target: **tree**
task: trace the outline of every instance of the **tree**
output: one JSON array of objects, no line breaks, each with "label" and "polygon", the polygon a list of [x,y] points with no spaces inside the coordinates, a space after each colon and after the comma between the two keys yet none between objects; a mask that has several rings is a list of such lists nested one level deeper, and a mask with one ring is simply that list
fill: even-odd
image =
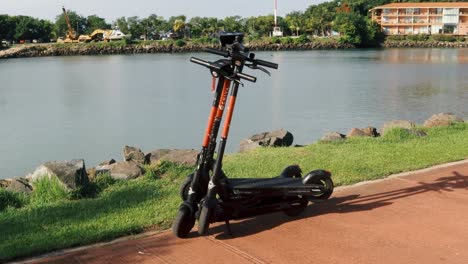
[{"label": "tree", "polygon": [[246,20],[241,18],[240,16],[232,16],[224,18],[223,22],[224,26],[224,30],[228,32],[245,32],[246,30]]},{"label": "tree", "polygon": [[294,11],[286,15],[285,20],[286,23],[288,28],[291,32],[291,35],[296,34],[294,35],[299,36],[300,29],[301,30],[305,30],[305,27],[306,23],[305,18],[302,12],[296,11]]},{"label": "tree", "polygon": [[[87,22],[86,18],[82,16],[77,14],[76,12],[69,10],[67,10],[67,14],[69,18],[72,31],[76,32],[76,33],[77,38],[80,34],[85,34],[87,27]],[[65,17],[66,16],[62,13],[56,17],[55,26],[55,30],[58,36],[66,36],[69,30]]]},{"label": "tree", "polygon": [[87,17],[86,32],[84,33],[89,34],[91,34],[94,30],[99,29],[110,29],[111,27],[111,25],[107,23],[106,22],[104,18],[99,17],[96,15],[92,15]]},{"label": "tree", "polygon": [[356,13],[339,13],[336,18],[334,22],[333,29],[341,34],[340,41],[346,43],[352,44],[356,46],[360,46],[367,38],[366,33],[367,35],[367,25],[364,17]]},{"label": "tree", "polygon": [[14,39],[16,24],[15,18],[7,15],[0,15],[0,40],[1,40],[5,39],[10,41]]}]

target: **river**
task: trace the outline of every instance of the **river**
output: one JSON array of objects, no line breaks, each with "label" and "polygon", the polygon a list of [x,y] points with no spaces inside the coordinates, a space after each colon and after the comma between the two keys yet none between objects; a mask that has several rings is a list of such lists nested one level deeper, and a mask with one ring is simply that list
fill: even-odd
[{"label": "river", "polygon": [[[145,152],[160,148],[200,148],[209,110],[211,105],[210,76],[208,70],[187,61],[192,55],[213,61],[217,59],[214,55],[198,53],[194,54],[159,54],[31,58],[0,60],[0,178],[23,176],[45,161],[84,158],[88,167],[110,158],[122,160],[121,151],[124,145],[138,146]],[[281,64],[278,71],[272,70],[270,77],[259,71],[246,70],[259,78],[256,84],[247,83],[240,89],[228,145],[228,152],[236,152],[241,139],[256,133],[285,127],[294,134],[294,144],[308,144],[318,140],[327,131],[345,132],[354,127],[374,126],[380,128],[386,120],[407,119],[420,123],[435,113],[452,112],[468,119],[468,49],[385,49],[380,50],[333,50],[266,52],[258,52],[256,57]]]}]

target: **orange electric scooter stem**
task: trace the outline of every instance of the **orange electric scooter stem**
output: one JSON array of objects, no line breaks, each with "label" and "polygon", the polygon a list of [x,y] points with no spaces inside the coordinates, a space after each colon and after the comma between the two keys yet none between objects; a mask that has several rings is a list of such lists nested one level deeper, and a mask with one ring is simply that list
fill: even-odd
[{"label": "orange electric scooter stem", "polygon": [[[208,175],[209,170],[213,169],[213,158],[216,145],[216,140],[227,99],[231,82],[230,80],[220,76],[215,90],[214,89],[215,94],[214,99],[209,116],[202,145],[202,149],[198,157],[197,166],[198,167],[191,185],[187,202],[192,203],[196,201],[197,197],[195,190],[201,189],[197,185],[201,177]],[[215,79],[213,82],[213,88],[215,85]]]}]

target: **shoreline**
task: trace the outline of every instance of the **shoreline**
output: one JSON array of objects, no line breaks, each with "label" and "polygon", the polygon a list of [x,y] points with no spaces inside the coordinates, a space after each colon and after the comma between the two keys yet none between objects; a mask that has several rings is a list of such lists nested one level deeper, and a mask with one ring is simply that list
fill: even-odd
[{"label": "shoreline", "polygon": [[[180,47],[174,43],[146,42],[135,44],[127,44],[123,42],[112,42],[110,43],[81,43],[59,44],[54,43],[17,45],[11,48],[0,51],[0,59],[40,57],[61,56],[76,56],[134,54],[182,53],[195,52],[202,52],[204,47],[215,48],[219,48],[219,45],[211,44],[202,44],[188,43]],[[345,44],[333,41],[314,41],[300,44],[296,43],[287,44],[267,43],[251,43],[246,45],[253,51],[287,51],[310,50],[337,50],[360,49],[350,44]],[[434,41],[412,41],[404,40],[402,41],[388,40],[382,44],[380,48],[468,48],[468,41],[462,42]]]}]

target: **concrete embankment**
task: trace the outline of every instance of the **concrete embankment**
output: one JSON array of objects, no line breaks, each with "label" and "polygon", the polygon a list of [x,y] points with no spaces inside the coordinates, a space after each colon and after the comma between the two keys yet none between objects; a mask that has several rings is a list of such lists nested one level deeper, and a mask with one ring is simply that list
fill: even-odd
[{"label": "concrete embankment", "polygon": [[[0,51],[0,58],[18,58],[33,57],[56,56],[96,55],[125,54],[165,53],[194,52],[202,51],[203,47],[217,47],[214,45],[198,45],[190,43],[181,47],[174,45],[161,45],[156,43],[148,44],[140,44],[118,45],[95,43],[90,44],[78,43],[73,44],[48,44],[26,45],[19,45],[6,50]],[[342,44],[335,42],[312,42],[301,44],[250,44],[251,50],[273,51],[282,50],[302,50],[325,49],[348,49],[354,46],[347,44]]]},{"label": "concrete embankment", "polygon": [[463,42],[459,42],[437,41],[408,41],[402,40],[404,41],[385,41],[383,45],[383,47],[388,48],[468,48],[468,41]]}]

